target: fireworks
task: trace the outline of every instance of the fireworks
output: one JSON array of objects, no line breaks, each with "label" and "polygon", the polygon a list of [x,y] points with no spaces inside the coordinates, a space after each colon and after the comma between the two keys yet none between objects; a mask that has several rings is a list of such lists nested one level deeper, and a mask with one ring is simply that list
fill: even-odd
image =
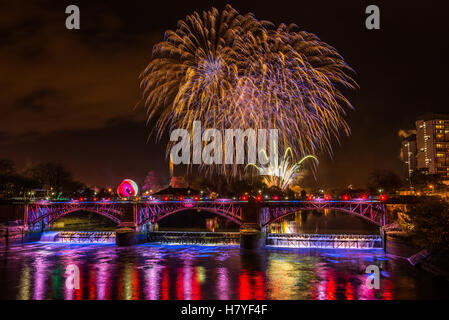
[{"label": "fireworks", "polygon": [[141,85],[144,89],[145,102],[148,108],[148,118],[158,117],[157,130],[159,137],[167,129],[182,128],[190,131],[194,120],[200,120],[205,126],[219,129],[228,125],[230,120],[229,107],[232,93],[237,83],[240,69],[238,65],[240,57],[234,49],[234,42],[252,29],[256,29],[260,23],[250,15],[244,16],[239,15],[232,7],[226,6],[222,13],[214,8],[202,14],[197,13],[187,16],[185,21],[179,21],[177,31],[167,31],[165,35],[165,41],[155,45],[153,49],[153,59],[141,75]]},{"label": "fireworks", "polygon": [[280,163],[277,160],[274,165],[261,167],[251,163],[246,166],[246,168],[251,167],[255,167],[260,175],[264,176],[264,183],[269,187],[275,186],[279,188],[283,191],[287,189],[294,180],[300,173],[300,170],[304,161],[308,159],[313,159],[318,162],[318,159],[312,155],[308,155],[304,157],[298,162],[294,162],[294,158],[293,153],[291,148],[287,148],[282,159]]},{"label": "fireworks", "polygon": [[[141,74],[141,83],[148,112],[148,119],[157,118],[156,130],[159,139],[165,131],[181,128],[191,131],[194,120],[200,120],[205,127],[221,130],[234,128],[247,129],[280,129],[280,147],[285,150],[292,145],[294,155],[299,158],[324,151],[330,153],[332,138],[338,139],[340,130],[349,135],[349,128],[344,119],[345,109],[352,106],[338,88],[356,88],[357,84],[351,77],[352,70],[334,48],[323,42],[314,35],[303,31],[297,31],[294,25],[287,26],[282,24],[276,28],[269,22],[259,21],[251,14],[241,15],[228,5],[221,12],[214,8],[201,14],[195,12],[179,22],[176,31],[167,31],[163,42],[156,45],[153,50],[153,59]],[[226,171],[225,165],[217,165],[217,170]],[[235,173],[240,171],[230,170]]]}]

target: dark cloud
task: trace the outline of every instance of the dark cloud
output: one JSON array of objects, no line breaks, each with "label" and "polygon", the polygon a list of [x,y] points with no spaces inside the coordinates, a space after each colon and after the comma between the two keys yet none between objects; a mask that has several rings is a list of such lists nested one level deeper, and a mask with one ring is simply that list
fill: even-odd
[{"label": "dark cloud", "polygon": [[0,145],[3,144],[8,143],[10,138],[10,137],[6,132],[0,131]]},{"label": "dark cloud", "polygon": [[62,102],[58,95],[57,91],[48,89],[40,89],[30,94],[20,98],[17,102],[14,107],[15,110],[24,110],[29,111],[35,113],[44,113],[45,110],[51,106],[49,105],[55,103]]},{"label": "dark cloud", "polygon": [[[119,12],[95,11],[83,10],[83,29],[79,32],[67,30],[64,24],[65,19],[64,8],[60,3],[56,8],[46,1],[36,2],[18,1],[8,3],[5,9],[0,11],[0,33],[9,35],[0,52],[0,68],[4,77],[0,82],[2,88],[7,94],[2,95],[3,115],[0,119],[0,128],[12,135],[20,135],[30,132],[44,133],[70,129],[88,129],[105,127],[110,118],[131,117],[144,121],[145,117],[143,110],[133,111],[140,98],[138,75],[148,61],[157,33],[150,31],[144,35],[129,34],[120,29],[121,23]],[[97,4],[98,8],[104,8],[104,4]]]},{"label": "dark cloud", "polygon": [[117,186],[123,178],[130,178],[141,184],[148,170],[157,170],[166,180],[168,176],[168,166],[165,156],[165,146],[164,142],[148,144],[146,142],[148,130],[144,122],[121,119],[121,121],[112,121],[109,126],[98,129],[74,130],[65,130],[44,134],[40,134],[37,140],[27,135],[13,138],[12,143],[0,145],[0,158],[7,156],[15,161],[19,169],[31,163],[50,161],[60,162],[73,171],[75,178],[88,184],[113,187]]}]

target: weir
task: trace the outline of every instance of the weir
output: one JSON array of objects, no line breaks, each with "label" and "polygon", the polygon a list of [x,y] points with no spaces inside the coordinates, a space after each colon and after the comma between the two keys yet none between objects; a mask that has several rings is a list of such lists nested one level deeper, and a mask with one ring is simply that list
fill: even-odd
[{"label": "weir", "polygon": [[[275,247],[306,248],[353,249],[370,249],[383,248],[383,243],[381,235],[357,235],[335,234],[267,234],[266,238],[262,240],[264,245]],[[149,242],[161,243],[178,244],[213,245],[236,245],[241,244],[241,233],[237,232],[200,232],[178,231],[158,231],[149,233]]]},{"label": "weir", "polygon": [[115,243],[116,236],[115,232],[103,231],[63,231],[59,232],[45,232],[41,235],[40,242],[48,242],[71,243]]},{"label": "weir", "polygon": [[240,241],[240,232],[198,232],[176,231],[159,231],[155,232],[149,232],[149,242],[167,243],[176,244],[184,244],[215,245],[238,245]]},{"label": "weir", "polygon": [[383,245],[382,237],[379,235],[358,235],[336,234],[267,234],[266,244],[270,246],[281,247],[308,248],[320,248],[343,249],[373,249],[377,248],[382,249]]}]

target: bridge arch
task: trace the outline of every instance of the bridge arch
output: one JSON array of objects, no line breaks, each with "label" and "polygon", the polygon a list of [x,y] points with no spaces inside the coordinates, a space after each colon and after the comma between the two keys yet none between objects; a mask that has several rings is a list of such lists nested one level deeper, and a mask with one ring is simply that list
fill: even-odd
[{"label": "bridge arch", "polygon": [[26,226],[32,229],[36,228],[39,224],[43,227],[52,224],[59,219],[72,213],[82,211],[91,212],[102,216],[120,225],[122,213],[118,206],[98,203],[59,203],[41,204],[40,203],[27,205],[25,207],[25,216]]},{"label": "bridge arch", "polygon": [[154,224],[155,223],[160,221],[174,214],[189,211],[198,211],[198,210],[218,215],[223,217],[241,226],[243,224],[242,219],[232,214],[232,212],[211,207],[204,207],[200,206],[198,207],[185,207],[173,209],[170,209],[166,211],[161,212],[157,215],[151,215],[141,220],[138,224],[142,225],[146,224],[150,222]]},{"label": "bridge arch", "polygon": [[98,214],[116,223],[116,224],[120,224],[121,220],[113,215],[106,211],[98,210],[96,210],[92,208],[74,208],[76,209],[66,210],[62,212],[57,215],[49,215],[51,219],[48,219],[48,223],[50,224],[72,213],[84,211]]},{"label": "bridge arch", "polygon": [[299,211],[318,211],[329,210],[342,212],[354,216],[361,218],[377,226],[382,227],[382,221],[378,222],[370,217],[348,209],[340,207],[330,208],[326,208],[304,207],[305,208],[297,207],[293,207],[295,208],[290,208],[281,214],[271,217],[267,221],[263,221],[261,224],[262,227],[265,227],[273,223],[282,219]]}]

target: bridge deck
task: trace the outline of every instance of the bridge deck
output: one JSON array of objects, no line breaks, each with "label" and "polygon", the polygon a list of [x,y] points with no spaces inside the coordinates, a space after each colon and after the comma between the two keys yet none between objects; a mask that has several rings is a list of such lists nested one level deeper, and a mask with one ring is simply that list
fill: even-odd
[{"label": "bridge deck", "polygon": [[346,201],[334,200],[278,200],[262,201],[251,203],[247,201],[236,201],[228,199],[204,200],[196,201],[191,199],[165,201],[158,200],[140,201],[38,201],[25,204],[24,225],[33,229],[47,227],[63,216],[73,212],[81,210],[95,212],[108,218],[120,225],[131,224],[137,228],[151,223],[153,224],[172,214],[186,210],[207,211],[220,215],[238,224],[242,225],[247,222],[256,222],[247,220],[248,216],[243,215],[246,210],[260,209],[260,215],[257,221],[263,227],[299,210],[335,210],[355,215],[368,220],[380,226],[385,224],[385,206],[382,202],[367,200],[350,200]]}]

